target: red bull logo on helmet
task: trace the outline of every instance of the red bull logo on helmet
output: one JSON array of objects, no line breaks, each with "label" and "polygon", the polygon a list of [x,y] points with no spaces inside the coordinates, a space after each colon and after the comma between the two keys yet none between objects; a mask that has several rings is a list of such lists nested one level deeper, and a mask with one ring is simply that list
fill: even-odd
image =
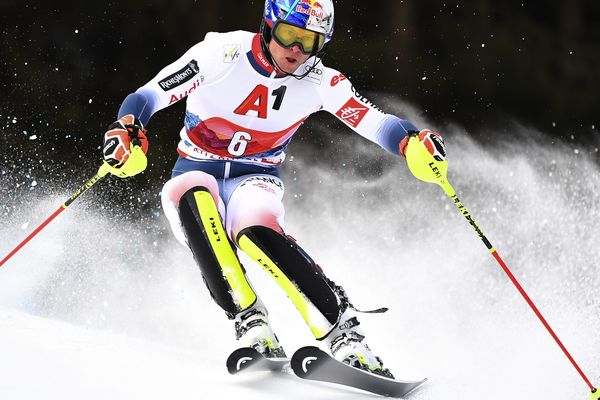
[{"label": "red bull logo on helmet", "polygon": [[295,11],[309,16],[319,18],[323,18],[324,14],[322,4],[315,0],[300,0],[297,6]]}]

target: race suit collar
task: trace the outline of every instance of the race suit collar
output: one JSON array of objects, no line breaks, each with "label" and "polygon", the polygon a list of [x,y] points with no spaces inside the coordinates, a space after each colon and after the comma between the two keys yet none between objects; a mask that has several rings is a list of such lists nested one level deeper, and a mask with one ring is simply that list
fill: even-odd
[{"label": "race suit collar", "polygon": [[282,78],[287,76],[286,74],[278,72],[275,69],[268,60],[268,58],[262,50],[261,43],[261,35],[257,33],[254,37],[252,41],[251,50],[247,54],[250,63],[257,72],[266,77]]}]

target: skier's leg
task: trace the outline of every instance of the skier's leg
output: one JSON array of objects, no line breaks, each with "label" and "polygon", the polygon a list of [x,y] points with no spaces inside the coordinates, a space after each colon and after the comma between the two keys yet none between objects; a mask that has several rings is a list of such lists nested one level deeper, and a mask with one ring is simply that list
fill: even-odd
[{"label": "skier's leg", "polygon": [[348,307],[349,303],[342,289],[327,278],[321,269],[299,245],[291,237],[284,234],[282,227],[283,223],[284,209],[282,204],[283,186],[271,178],[265,181],[250,178],[234,190],[227,207],[227,223],[228,231],[239,247],[270,274],[290,298],[308,325],[316,339],[326,341],[335,357],[349,364],[375,372],[390,376],[388,369],[383,369],[381,361],[373,355],[366,344],[357,319]]},{"label": "skier's leg", "polygon": [[163,207],[176,237],[190,248],[211,294],[216,302],[227,314],[231,318],[239,312],[249,308],[256,302],[256,296],[246,279],[242,268],[221,224],[221,218],[216,206],[220,201],[217,183],[214,177],[201,171],[191,171],[173,178],[165,184],[162,194]]},{"label": "skier's leg", "polygon": [[236,337],[241,340],[242,346],[252,346],[269,356],[284,356],[285,354],[271,330],[268,322],[266,309],[250,285],[233,247],[226,234],[221,221],[221,216],[217,209],[217,203],[224,209],[219,195],[217,182],[213,176],[199,171],[191,171],[171,179],[163,188],[162,197],[163,207],[176,237],[183,243],[190,248],[201,271],[205,282],[213,299],[226,313],[229,318],[235,320]]}]

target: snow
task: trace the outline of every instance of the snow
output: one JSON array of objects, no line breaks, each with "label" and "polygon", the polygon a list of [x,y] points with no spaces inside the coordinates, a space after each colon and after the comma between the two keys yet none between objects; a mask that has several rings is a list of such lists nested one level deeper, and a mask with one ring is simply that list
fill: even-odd
[{"label": "snow", "polygon": [[[171,387],[165,377],[176,376],[183,381],[188,381],[188,389],[193,389],[197,376],[191,366],[198,355],[189,354],[184,356],[160,345],[92,330],[12,311],[1,310],[0,320],[3,361],[0,365],[0,373],[5,377],[0,384],[0,391],[4,398],[83,398],[92,399],[115,398],[138,398],[186,394],[180,385]],[[206,368],[198,367],[196,374]]]},{"label": "snow", "polygon": [[242,377],[231,377],[226,371],[223,360],[215,354],[210,355],[191,349],[184,351],[180,348],[134,338],[97,331],[4,309],[0,309],[0,321],[3,361],[0,365],[0,372],[4,378],[0,383],[0,392],[3,398],[20,399],[166,399],[230,398],[259,399],[281,399],[281,393],[286,392],[289,399],[317,399],[324,394],[328,398],[365,398],[351,390],[338,390],[304,382],[289,376],[275,376],[271,380],[268,373]]},{"label": "snow", "polygon": [[[415,400],[464,399],[490,400],[543,398],[547,400],[584,399],[588,388],[502,272],[467,222],[437,187],[418,182],[391,155],[380,175],[364,177],[360,173],[363,163],[381,161],[382,156],[360,138],[344,135],[339,144],[339,153],[357,156],[336,172],[292,147],[297,181],[287,179],[286,228],[337,283],[343,285],[355,306],[364,310],[387,306],[391,311],[382,315],[358,315],[370,346],[399,379],[429,378],[429,382],[410,398]],[[223,362],[235,346],[232,324],[211,300],[190,254],[166,233],[167,223],[159,217],[151,231],[166,232],[161,238],[148,240],[148,226],[116,223],[119,206],[96,205],[86,193],[0,270],[0,399],[177,399],[220,398],[267,399],[365,399],[373,396],[351,389],[302,381],[286,375],[228,376]],[[593,383],[600,384],[600,315],[596,289],[600,281],[597,256],[597,222],[600,216],[600,175],[592,157],[583,151],[576,155],[561,145],[546,146],[528,130],[524,138],[491,150],[479,147],[457,128],[448,128],[449,176],[462,201]],[[253,284],[269,308],[272,325],[289,354],[303,345],[315,345],[309,330],[274,282],[256,265],[242,257]],[[0,256],[7,253],[57,206],[58,199],[71,195],[67,188],[59,188],[61,196],[34,198],[39,190],[19,199],[19,207],[0,224]],[[3,198],[17,189],[0,185]],[[40,188],[49,186],[41,177],[35,176]]]}]

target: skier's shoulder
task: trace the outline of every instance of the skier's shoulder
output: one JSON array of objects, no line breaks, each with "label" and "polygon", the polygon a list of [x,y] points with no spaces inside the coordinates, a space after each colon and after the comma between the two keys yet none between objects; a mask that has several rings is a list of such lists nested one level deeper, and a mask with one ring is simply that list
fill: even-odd
[{"label": "skier's shoulder", "polygon": [[[319,78],[321,82],[321,86],[322,90],[329,90],[338,86],[339,83],[347,79],[343,73],[338,70],[338,69],[326,66],[321,59],[317,59],[318,61],[315,66],[311,70],[311,75],[316,74]],[[307,64],[313,64],[312,58]],[[311,66],[305,68],[307,72]]]}]

